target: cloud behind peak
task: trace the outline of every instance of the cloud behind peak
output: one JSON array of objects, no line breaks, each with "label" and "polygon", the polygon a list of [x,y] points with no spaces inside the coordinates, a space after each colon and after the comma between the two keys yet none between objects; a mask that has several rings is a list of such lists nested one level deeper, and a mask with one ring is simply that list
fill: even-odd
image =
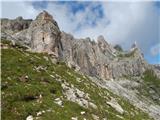
[{"label": "cloud behind peak", "polygon": [[95,40],[99,35],[103,35],[108,42],[112,44],[118,44],[122,45],[124,49],[129,49],[132,44],[135,40],[142,51],[144,54],[146,59],[151,63],[156,59],[157,62],[160,61],[157,57],[153,57],[150,51],[152,47],[160,42],[159,34],[160,34],[159,26],[160,22],[159,18],[160,14],[159,9],[159,2],[150,2],[152,1],[144,2],[93,2],[89,1],[85,2],[75,1],[63,1],[59,2],[55,1],[43,2],[2,2],[2,17],[15,18],[18,16],[22,16],[25,18],[34,18],[40,11],[45,10],[51,13],[58,23],[61,30],[68,32],[79,38],[90,37]]}]

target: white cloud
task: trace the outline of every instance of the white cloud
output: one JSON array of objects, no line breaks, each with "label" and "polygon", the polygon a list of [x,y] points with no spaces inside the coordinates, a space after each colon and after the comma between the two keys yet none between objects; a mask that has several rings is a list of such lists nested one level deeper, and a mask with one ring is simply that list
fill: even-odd
[{"label": "white cloud", "polygon": [[6,1],[8,2],[3,1],[2,3],[1,1],[1,7],[2,5],[1,10],[1,15],[0,17],[3,18],[1,17],[5,18],[9,18],[14,19],[19,16],[22,16],[27,19],[31,18],[35,18],[36,16],[34,15],[38,14],[39,11],[35,9],[34,8],[29,2],[22,2],[18,1],[20,2],[10,1]]},{"label": "white cloud", "polygon": [[[79,38],[90,37],[95,40],[99,35],[103,35],[109,43],[114,44],[121,44],[127,50],[135,40],[139,46],[144,54],[150,56],[151,52],[150,53],[150,48],[156,44],[160,43],[160,39],[158,36],[160,33],[159,28],[158,28],[160,24],[158,12],[157,13],[153,2],[99,2],[102,6],[104,14],[104,18],[96,20],[96,26],[93,26],[85,24],[87,16],[91,20],[96,19],[98,15],[91,11],[91,8],[98,2],[91,2],[84,11],[80,11],[73,15],[66,4],[57,4],[53,1],[48,4],[46,10],[52,14],[55,19],[58,23],[61,30],[68,32]],[[40,9],[36,10],[30,3],[22,2],[4,2],[2,5],[2,17],[12,18],[16,18],[18,16],[22,16],[25,18],[35,18],[37,14],[41,11]],[[79,24],[83,25],[77,29]]]},{"label": "white cloud", "polygon": [[158,15],[157,15],[152,2],[122,2],[118,3],[113,2],[108,4],[109,3],[104,4],[104,8],[106,12],[106,17],[107,15],[109,20],[110,18],[111,24],[107,26],[105,30],[106,34],[105,37],[108,37],[109,41],[114,44],[118,43],[119,44],[123,45],[123,47],[128,49],[131,44],[135,41],[137,41],[137,43],[142,50],[145,54],[147,53],[150,47],[158,42]]},{"label": "white cloud", "polygon": [[[154,6],[152,2],[103,2],[99,3],[103,6],[104,16],[105,17],[96,21],[97,25],[96,26],[92,26],[82,23],[85,23],[86,19],[85,18],[89,16],[91,20],[96,18],[96,14],[91,11],[91,7],[97,2],[93,2],[88,6],[86,7],[85,11],[80,11],[75,14],[76,15],[71,14],[69,10],[65,4],[58,5],[53,3],[48,5],[47,10],[54,16],[58,23],[61,29],[67,32],[71,33],[76,37],[80,38],[89,37],[96,39],[98,35],[103,35],[106,39],[109,42],[113,44],[122,44],[124,48],[128,49],[130,45],[136,41],[137,41],[138,45],[142,48],[143,52],[147,51],[150,47],[158,42],[158,16],[156,12],[155,11]],[[81,29],[76,29],[77,27],[80,23],[82,24]],[[107,24],[109,20],[110,24]]]},{"label": "white cloud", "polygon": [[151,51],[151,53],[153,56],[160,55],[160,43],[158,44],[157,44],[150,49]]}]

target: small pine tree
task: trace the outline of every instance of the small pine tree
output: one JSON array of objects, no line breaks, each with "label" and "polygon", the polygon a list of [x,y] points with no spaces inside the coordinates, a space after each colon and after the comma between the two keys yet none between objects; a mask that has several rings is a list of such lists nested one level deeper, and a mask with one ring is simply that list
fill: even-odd
[{"label": "small pine tree", "polygon": [[121,46],[117,44],[117,45],[114,46],[115,49],[119,51],[123,51],[122,47]]}]

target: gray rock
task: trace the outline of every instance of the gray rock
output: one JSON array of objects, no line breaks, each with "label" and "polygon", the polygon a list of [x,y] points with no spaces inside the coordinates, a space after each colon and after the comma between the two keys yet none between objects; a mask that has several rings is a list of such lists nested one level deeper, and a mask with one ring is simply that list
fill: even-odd
[{"label": "gray rock", "polygon": [[[7,33],[7,38],[4,34],[4,37],[6,37],[6,40],[9,35],[10,35],[10,39],[9,37],[8,39],[14,40],[16,43],[20,43],[20,44],[29,46],[31,49],[31,51],[38,52],[45,52],[52,55],[57,58],[61,58],[62,56],[62,45],[60,37],[61,32],[60,31],[57,23],[50,14],[45,11],[43,11],[37,16],[35,20],[29,22],[31,23],[27,26],[29,27],[25,27],[25,29],[18,29],[17,27],[13,27],[19,32],[13,33],[15,34],[10,34],[8,33],[6,32],[7,30],[5,26],[3,26],[5,30],[5,34],[6,33]],[[18,21],[21,21],[21,18],[18,18]],[[16,24],[17,25],[12,25],[14,26],[18,25]],[[3,22],[2,24],[4,24]]]},{"label": "gray rock", "polygon": [[33,120],[33,116],[31,115],[30,115],[25,119],[28,120]]},{"label": "gray rock", "polygon": [[[36,52],[45,52],[51,55],[53,59],[52,60],[53,63],[57,63],[59,59],[65,61],[70,68],[74,68],[75,70],[84,74],[89,75],[93,77],[98,77],[102,79],[106,79],[107,80],[113,78],[115,79],[120,77],[129,76],[138,76],[142,75],[144,71],[148,68],[148,64],[146,63],[140,50],[138,49],[136,44],[133,45],[130,51],[126,53],[124,52],[120,53],[115,49],[107,42],[103,36],[99,36],[96,41],[92,40],[89,38],[81,39],[77,39],[70,34],[65,33],[60,31],[57,23],[50,14],[44,11],[37,16],[35,20],[25,20],[21,17],[19,17],[15,20],[4,19],[2,23],[3,32],[2,36],[7,39],[11,40],[30,47],[30,50]],[[8,33],[8,29],[12,28],[13,25],[13,29],[12,34]],[[123,57],[118,57],[119,53],[123,55]],[[17,26],[21,26],[22,23],[23,28]],[[155,72],[158,74],[157,69]],[[26,22],[27,26],[24,26]],[[19,31],[17,32],[13,32],[14,31]]]},{"label": "gray rock", "polygon": [[71,117],[71,120],[78,120],[78,117]]},{"label": "gray rock", "polygon": [[91,107],[95,109],[97,109],[97,106],[93,103],[88,101],[90,100],[90,99],[88,94],[83,92],[84,91],[81,91],[73,86],[72,84],[70,88],[66,83],[61,85],[63,86],[62,87],[64,91],[64,95],[66,96],[69,101],[75,102],[79,104],[81,106],[86,108]]},{"label": "gray rock", "polygon": [[60,98],[56,98],[54,102],[55,103],[59,105],[60,106],[64,105],[63,104],[62,100]]},{"label": "gray rock", "polygon": [[5,31],[6,31],[11,34],[16,33],[14,32],[19,32],[20,31],[28,28],[32,21],[32,19],[24,19],[20,16],[21,17],[17,17],[17,18],[12,20],[8,19],[5,18],[1,19],[1,28],[2,32]]},{"label": "gray rock", "polygon": [[124,112],[123,108],[120,106],[116,100],[112,98],[111,101],[107,101],[107,104],[114,108],[115,110],[121,114],[125,113]]},{"label": "gray rock", "polygon": [[99,117],[97,115],[93,114],[92,115],[93,119],[95,120],[99,120]]},{"label": "gray rock", "polygon": [[100,84],[105,88],[106,88],[110,90],[116,94],[123,97],[128,100],[131,102],[129,103],[131,103],[138,108],[144,111],[145,112],[147,112],[150,116],[156,120],[159,120],[160,116],[160,106],[155,104],[148,99],[144,97],[143,98],[139,96],[141,95],[137,95],[135,91],[131,89],[127,89],[129,88],[123,86],[122,82],[116,81],[106,81],[106,84],[102,84],[104,85]]}]

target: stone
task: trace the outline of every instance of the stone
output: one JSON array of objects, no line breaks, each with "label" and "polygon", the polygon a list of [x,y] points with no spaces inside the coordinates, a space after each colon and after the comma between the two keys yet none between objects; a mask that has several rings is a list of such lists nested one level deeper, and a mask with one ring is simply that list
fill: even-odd
[{"label": "stone", "polygon": [[40,110],[37,114],[37,116],[43,115],[42,114],[42,112]]},{"label": "stone", "polygon": [[97,115],[93,114],[92,115],[93,119],[95,120],[99,120],[99,117]]},{"label": "stone", "polygon": [[28,120],[33,120],[33,116],[31,115],[30,115],[25,119]]},{"label": "stone", "polygon": [[28,79],[29,78],[27,74],[25,77],[25,79]]},{"label": "stone", "polygon": [[71,120],[78,120],[78,118],[76,117],[71,117]]},{"label": "stone", "polygon": [[56,98],[54,102],[55,103],[59,105],[60,106],[64,105],[63,104],[62,100],[60,98]]},{"label": "stone", "polygon": [[63,89],[64,92],[63,92],[67,99],[68,100],[74,102],[75,102],[81,106],[87,108],[90,106],[91,106],[89,101],[87,101],[91,99],[89,97],[87,98],[85,97],[89,95],[87,95],[82,91],[81,91],[73,86],[71,87],[69,87],[66,83],[61,85]]},{"label": "stone", "polygon": [[44,109],[43,111],[42,109],[42,113],[45,113]]},{"label": "stone", "polygon": [[53,78],[55,78],[55,76],[53,75],[49,75]]},{"label": "stone", "polygon": [[113,108],[118,112],[121,114],[125,113],[124,112],[123,108],[120,106],[116,100],[112,98],[111,101],[108,102],[107,100],[107,104],[109,105]]},{"label": "stone", "polygon": [[84,115],[85,113],[85,111],[81,111],[81,115]]},{"label": "stone", "polygon": [[36,65],[34,68],[37,72],[46,71],[47,67],[39,66],[36,67]]},{"label": "stone", "polygon": [[19,77],[19,80],[22,82],[28,82],[29,78],[28,75],[21,75],[23,76]]},{"label": "stone", "polygon": [[40,99],[42,99],[42,95],[40,93],[39,98]]},{"label": "stone", "polygon": [[90,102],[89,101],[89,106],[90,106],[95,109],[97,109],[97,107],[94,103]]}]

